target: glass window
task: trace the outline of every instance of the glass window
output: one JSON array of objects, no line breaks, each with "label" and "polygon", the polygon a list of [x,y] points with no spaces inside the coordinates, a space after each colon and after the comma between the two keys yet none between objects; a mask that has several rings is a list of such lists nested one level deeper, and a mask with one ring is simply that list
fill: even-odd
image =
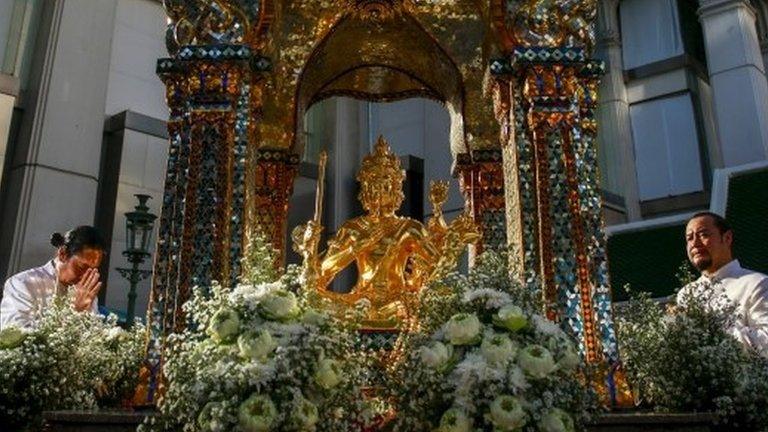
[{"label": "glass window", "polygon": [[690,93],[635,104],[630,107],[630,116],[634,143],[639,192],[641,201],[686,194],[703,190],[703,180],[697,128]]},{"label": "glass window", "polygon": [[6,71],[6,53],[8,50],[9,38],[11,31],[11,25],[13,21],[13,12],[15,4],[14,0],[0,0],[0,72],[8,74],[12,74]]},{"label": "glass window", "polygon": [[751,5],[755,8],[756,12],[756,25],[758,37],[762,46],[768,42],[768,5],[766,2],[759,0],[751,0]]},{"label": "glass window", "polygon": [[704,43],[703,30],[698,15],[698,0],[678,0],[681,31],[683,42],[685,52],[706,67],[706,52]]},{"label": "glass window", "polygon": [[624,69],[630,69],[663,60],[683,54],[683,45],[681,39],[680,23],[676,0],[623,0],[620,7]]},{"label": "glass window", "polygon": [[41,3],[37,0],[0,0],[0,73],[17,77],[21,80],[22,89],[26,87],[26,78],[28,71],[38,27],[40,15]]}]

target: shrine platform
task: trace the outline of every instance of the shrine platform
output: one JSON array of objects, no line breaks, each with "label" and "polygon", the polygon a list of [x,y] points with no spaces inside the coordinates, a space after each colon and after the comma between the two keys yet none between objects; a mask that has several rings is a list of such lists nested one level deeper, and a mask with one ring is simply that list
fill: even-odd
[{"label": "shrine platform", "polygon": [[[712,432],[728,430],[717,426],[714,422],[715,417],[711,414],[687,413],[664,414],[660,413],[614,413],[603,415],[587,428],[587,432]],[[154,415],[154,411],[53,411],[44,413],[45,426],[44,431],[49,432],[122,432],[134,431],[147,415]]]}]

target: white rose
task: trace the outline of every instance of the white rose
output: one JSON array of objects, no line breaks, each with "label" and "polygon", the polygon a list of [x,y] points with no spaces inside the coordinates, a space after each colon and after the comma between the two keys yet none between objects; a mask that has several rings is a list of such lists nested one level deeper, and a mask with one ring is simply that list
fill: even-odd
[{"label": "white rose", "polygon": [[544,347],[540,345],[532,344],[521,350],[518,356],[518,363],[522,370],[528,375],[535,378],[543,378],[555,371],[557,367],[551,353]]},{"label": "white rose", "polygon": [[498,326],[514,332],[524,328],[528,323],[528,318],[522,309],[515,305],[507,305],[503,307],[494,315],[493,320],[494,324]]},{"label": "white rose", "polygon": [[0,349],[13,349],[19,347],[27,336],[27,333],[20,329],[14,326],[9,326],[0,331]]},{"label": "white rose", "polygon": [[122,328],[115,326],[108,330],[105,338],[109,342],[119,341],[123,339],[127,334]]},{"label": "white rose", "polygon": [[542,418],[539,424],[539,429],[543,432],[571,432],[575,431],[575,427],[574,422],[571,416],[563,410],[555,408],[547,412]]},{"label": "white rose", "polygon": [[315,382],[321,387],[328,390],[336,386],[341,382],[340,372],[340,367],[336,361],[328,359],[323,359],[318,362],[318,367],[315,373],[314,378]]},{"label": "white rose", "polygon": [[214,411],[219,411],[221,404],[217,402],[208,402],[203,408],[199,414],[197,418],[197,423],[201,431],[209,431],[218,430],[218,424],[213,417]]},{"label": "white rose", "polygon": [[538,332],[546,336],[567,337],[565,333],[560,326],[551,321],[545,317],[538,315],[533,315],[532,320]]},{"label": "white rose", "polygon": [[558,367],[563,370],[568,370],[568,371],[576,369],[581,363],[581,357],[577,351],[572,343],[567,342],[563,351],[563,353],[557,364]]},{"label": "white rose", "polygon": [[253,284],[248,284],[238,283],[232,292],[243,293],[243,294],[248,293],[248,294],[253,293],[255,292],[255,288]]},{"label": "white rose", "polygon": [[265,329],[258,331],[249,331],[242,334],[238,337],[237,343],[241,357],[248,359],[253,359],[263,361],[272,353],[277,346],[277,344],[273,339],[269,331]]},{"label": "white rose", "polygon": [[503,334],[493,334],[492,336],[484,338],[484,339],[481,345],[481,353],[489,364],[502,364],[513,359],[517,352],[517,347],[507,335]]},{"label": "white rose", "polygon": [[441,418],[438,430],[440,432],[470,432],[472,429],[472,422],[463,411],[453,408],[446,411]]},{"label": "white rose", "polygon": [[265,295],[261,301],[259,308],[262,315],[266,319],[283,321],[295,318],[300,313],[297,300],[295,296],[292,292],[281,289],[277,289]]},{"label": "white rose", "polygon": [[266,432],[271,429],[276,419],[277,414],[277,410],[274,404],[269,397],[257,394],[254,394],[240,405],[238,411],[238,419],[240,428],[246,432]]},{"label": "white rose", "polygon": [[319,311],[312,308],[308,308],[302,317],[302,322],[306,324],[318,326],[323,324],[329,319],[329,315],[327,313]]},{"label": "white rose", "polygon": [[471,345],[479,342],[481,329],[481,324],[478,318],[475,314],[461,313],[453,316],[445,325],[445,332],[451,344],[456,345]]},{"label": "white rose", "polygon": [[315,425],[319,419],[319,414],[317,406],[310,401],[300,396],[298,401],[294,405],[292,416],[293,423],[301,430],[313,430]]},{"label": "white rose", "polygon": [[221,343],[227,343],[233,341],[235,337],[239,334],[240,328],[240,321],[238,313],[235,310],[227,308],[220,308],[213,316],[210,321],[208,328],[208,333],[214,341]]},{"label": "white rose", "polygon": [[500,395],[491,403],[490,410],[490,419],[497,431],[513,431],[520,428],[526,424],[526,415],[521,403],[517,398],[509,395]]},{"label": "white rose", "polygon": [[447,346],[439,341],[434,341],[427,345],[420,347],[419,352],[421,360],[424,364],[431,368],[439,370],[446,366],[452,355],[453,350],[451,346]]}]

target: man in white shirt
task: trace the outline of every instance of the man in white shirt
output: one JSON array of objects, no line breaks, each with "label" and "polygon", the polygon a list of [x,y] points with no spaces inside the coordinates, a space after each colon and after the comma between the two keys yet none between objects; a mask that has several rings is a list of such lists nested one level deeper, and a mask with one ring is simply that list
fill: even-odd
[{"label": "man in white shirt", "polygon": [[105,243],[96,229],[88,226],[81,226],[70,231],[64,236],[55,232],[50,242],[57,248],[56,256],[45,265],[18,273],[7,280],[4,285],[2,299],[0,303],[0,330],[11,325],[28,330],[35,327],[35,322],[41,311],[50,306],[55,296],[65,294],[71,285],[74,289],[73,308],[78,311],[98,312],[97,296],[101,286],[98,269],[105,253]]},{"label": "man in white shirt", "polygon": [[768,276],[742,267],[732,254],[733,232],[723,217],[710,212],[701,212],[691,218],[686,227],[686,240],[688,259],[702,274],[698,280],[680,290],[676,299],[679,305],[685,303],[685,298],[703,287],[711,287],[717,291],[711,298],[723,295],[735,306],[736,318],[730,332],[743,344],[764,356],[768,356]]}]

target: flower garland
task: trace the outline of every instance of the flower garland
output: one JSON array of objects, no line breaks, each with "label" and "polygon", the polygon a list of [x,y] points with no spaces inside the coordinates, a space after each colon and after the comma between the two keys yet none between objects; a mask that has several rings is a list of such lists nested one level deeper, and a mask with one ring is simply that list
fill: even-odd
[{"label": "flower garland", "polygon": [[35,330],[23,331],[14,327],[7,327],[0,332],[0,424],[12,428],[19,428],[39,422],[43,410],[90,409],[100,406],[115,406],[134,389],[138,375],[138,368],[143,357],[144,331],[142,325],[137,325],[127,332],[116,325],[117,317],[113,315],[105,319],[99,315],[76,312],[71,307],[71,298],[62,296],[40,314]]}]

